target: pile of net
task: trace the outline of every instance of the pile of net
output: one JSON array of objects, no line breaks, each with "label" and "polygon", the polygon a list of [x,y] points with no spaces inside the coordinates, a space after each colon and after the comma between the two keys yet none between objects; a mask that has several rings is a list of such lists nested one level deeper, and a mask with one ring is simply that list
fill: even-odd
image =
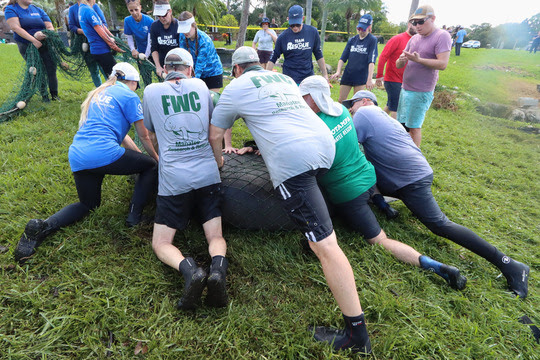
[{"label": "pile of net", "polygon": [[241,155],[233,154],[224,154],[225,163],[221,171],[223,201],[222,206],[222,218],[224,222],[241,229],[274,231],[279,230],[291,230],[295,228],[286,211],[282,208],[280,200],[274,194],[273,187],[265,164],[261,156],[250,154]]},{"label": "pile of net", "polygon": [[[38,93],[42,96],[48,96],[48,80],[45,67],[37,49],[34,45],[30,44],[27,49],[25,57],[25,62],[20,71],[18,77],[19,81],[15,83],[12,90],[0,108],[0,122],[8,120],[25,108],[34,94]],[[72,38],[70,47],[66,47],[60,37],[56,32],[48,30],[42,30],[47,37],[42,43],[46,46],[58,70],[67,76],[75,80],[80,81],[87,78],[88,74],[97,74],[98,65],[89,53],[87,39],[82,35],[76,35]],[[144,85],[152,84],[153,78],[159,79],[155,73],[155,66],[146,59],[133,59],[128,45],[116,36],[115,41],[119,48],[125,51],[124,53],[116,53],[116,61],[121,62],[129,62],[138,66]]]}]

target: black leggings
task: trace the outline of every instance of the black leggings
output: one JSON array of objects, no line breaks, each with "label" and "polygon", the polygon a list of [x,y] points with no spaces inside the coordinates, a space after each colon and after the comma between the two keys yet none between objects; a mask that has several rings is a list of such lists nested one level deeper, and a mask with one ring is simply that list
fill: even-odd
[{"label": "black leggings", "polygon": [[111,74],[114,66],[115,64],[116,66],[116,61],[112,53],[108,52],[109,53],[99,54],[91,54],[94,59],[101,67],[105,73],[106,77],[106,81]]},{"label": "black leggings", "polygon": [[149,156],[132,150],[126,149],[125,154],[118,160],[108,165],[94,169],[84,170],[78,171],[73,173],[74,178],[79,198],[79,202],[66,206],[48,219],[47,220],[53,230],[69,225],[83,218],[92,210],[100,206],[101,200],[101,187],[103,179],[106,174],[117,175],[122,175],[139,174],[138,178],[135,185],[130,207],[130,212],[141,212],[148,199],[150,194],[154,191],[157,185],[157,162]]},{"label": "black leggings", "polygon": [[[58,83],[56,71],[57,71],[56,65],[52,58],[46,45],[44,43],[38,50],[40,56],[44,64],[48,79],[49,90],[52,96],[58,96]],[[17,42],[18,49],[23,58],[26,60],[26,52],[29,45],[32,45],[29,43],[21,43]],[[40,92],[42,96],[47,96],[47,88],[40,88]]]}]

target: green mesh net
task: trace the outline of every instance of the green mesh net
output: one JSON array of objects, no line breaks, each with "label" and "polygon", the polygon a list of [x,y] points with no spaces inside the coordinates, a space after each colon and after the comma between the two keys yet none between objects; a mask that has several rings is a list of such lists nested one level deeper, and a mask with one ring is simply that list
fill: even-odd
[{"label": "green mesh net", "polygon": [[[21,68],[18,78],[22,79],[15,84],[9,96],[0,107],[0,122],[7,121],[24,109],[36,92],[43,96],[48,96],[48,80],[44,64],[36,47],[30,44],[27,49],[25,56],[25,63]],[[41,31],[48,37],[42,43],[47,47],[52,59],[58,70],[66,76],[80,82],[89,71],[92,77],[99,77],[100,67],[90,54],[87,47],[88,42],[84,35],[76,35],[72,38],[70,47],[66,47],[60,37],[56,32],[48,30]],[[129,62],[138,66],[144,86],[149,85],[154,79],[161,81],[155,72],[155,65],[146,59],[133,59],[128,45],[116,36],[115,41],[119,48],[125,51],[124,53],[116,53],[115,57],[118,62]]]}]

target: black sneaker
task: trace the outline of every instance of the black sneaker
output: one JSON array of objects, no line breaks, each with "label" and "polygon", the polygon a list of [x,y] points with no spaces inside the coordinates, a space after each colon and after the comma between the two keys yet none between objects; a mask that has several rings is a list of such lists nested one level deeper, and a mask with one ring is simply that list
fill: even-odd
[{"label": "black sneaker", "polygon": [[522,299],[525,299],[528,293],[528,278],[530,270],[529,266],[517,261],[510,259],[510,264],[505,265],[504,269],[503,274],[507,280],[508,288]]},{"label": "black sneaker", "polygon": [[389,205],[383,209],[383,211],[389,220],[397,218],[399,215],[399,214],[398,210],[394,209]]},{"label": "black sneaker", "polygon": [[465,276],[461,275],[459,269],[453,266],[442,264],[440,268],[440,271],[448,276],[446,279],[447,282],[453,289],[462,290],[466,287],[467,279]]},{"label": "black sneaker", "polygon": [[37,247],[39,247],[45,237],[44,231],[46,228],[46,224],[44,220],[38,219],[33,219],[28,222],[22,235],[15,249],[14,254],[15,261],[16,261],[22,264],[35,253]]},{"label": "black sneaker", "polygon": [[184,288],[184,294],[177,304],[178,309],[187,310],[193,309],[197,306],[200,301],[201,295],[204,289],[206,284],[207,276],[206,272],[203,268],[199,267],[195,271],[191,277],[189,284]]},{"label": "black sneaker", "polygon": [[50,99],[48,95],[43,95],[42,97],[42,101],[46,103],[49,103],[50,101]]},{"label": "black sneaker", "polygon": [[207,285],[208,293],[206,299],[206,304],[213,307],[225,307],[228,302],[228,298],[226,286],[226,280],[224,276],[221,272],[217,271],[212,271],[207,280]]},{"label": "black sneaker", "polygon": [[334,328],[319,326],[314,328],[310,328],[310,331],[312,331],[314,337],[317,341],[324,342],[331,345],[335,350],[350,349],[355,353],[359,353],[361,355],[369,355],[371,352],[371,344],[368,337],[366,343],[362,344],[353,343],[351,339],[346,335],[345,330],[339,330]]}]

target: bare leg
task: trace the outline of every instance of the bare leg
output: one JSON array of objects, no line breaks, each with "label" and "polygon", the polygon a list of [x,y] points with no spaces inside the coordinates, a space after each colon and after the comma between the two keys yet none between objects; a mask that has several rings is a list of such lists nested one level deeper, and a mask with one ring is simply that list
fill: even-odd
[{"label": "bare leg", "polygon": [[226,242],[222,235],[221,217],[217,217],[208,221],[203,224],[203,228],[205,233],[205,236],[208,242],[209,248],[208,246],[210,256],[212,257],[220,255],[225,257],[227,248]]},{"label": "bare leg", "polygon": [[168,265],[178,271],[180,262],[184,261],[184,257],[179,249],[172,244],[176,229],[171,228],[165,225],[159,224],[154,224],[154,229],[152,243],[152,247],[155,253],[160,260],[164,263]]},{"label": "bare leg", "polygon": [[397,112],[395,111],[390,111],[389,115],[393,118],[396,119],[397,119]]},{"label": "bare leg", "polygon": [[371,244],[378,244],[382,245],[385,249],[389,251],[399,260],[417,267],[420,267],[419,256],[420,258],[421,254],[413,248],[403,243],[396,240],[390,239],[386,236],[385,232],[381,228],[381,232],[376,237],[366,240]]},{"label": "bare leg", "polygon": [[421,132],[421,128],[410,128],[410,129],[409,133],[413,141],[417,146],[418,147],[420,147],[420,145],[422,138]]},{"label": "bare leg", "polygon": [[339,95],[338,102],[341,103],[345,100],[346,100],[349,94],[352,87],[347,85],[340,85]]},{"label": "bare leg", "polygon": [[362,310],[356,287],[354,276],[350,263],[338,244],[334,231],[330,236],[318,242],[309,242],[310,246],[320,261],[329,287],[343,314],[347,316],[357,316],[362,313]]}]

